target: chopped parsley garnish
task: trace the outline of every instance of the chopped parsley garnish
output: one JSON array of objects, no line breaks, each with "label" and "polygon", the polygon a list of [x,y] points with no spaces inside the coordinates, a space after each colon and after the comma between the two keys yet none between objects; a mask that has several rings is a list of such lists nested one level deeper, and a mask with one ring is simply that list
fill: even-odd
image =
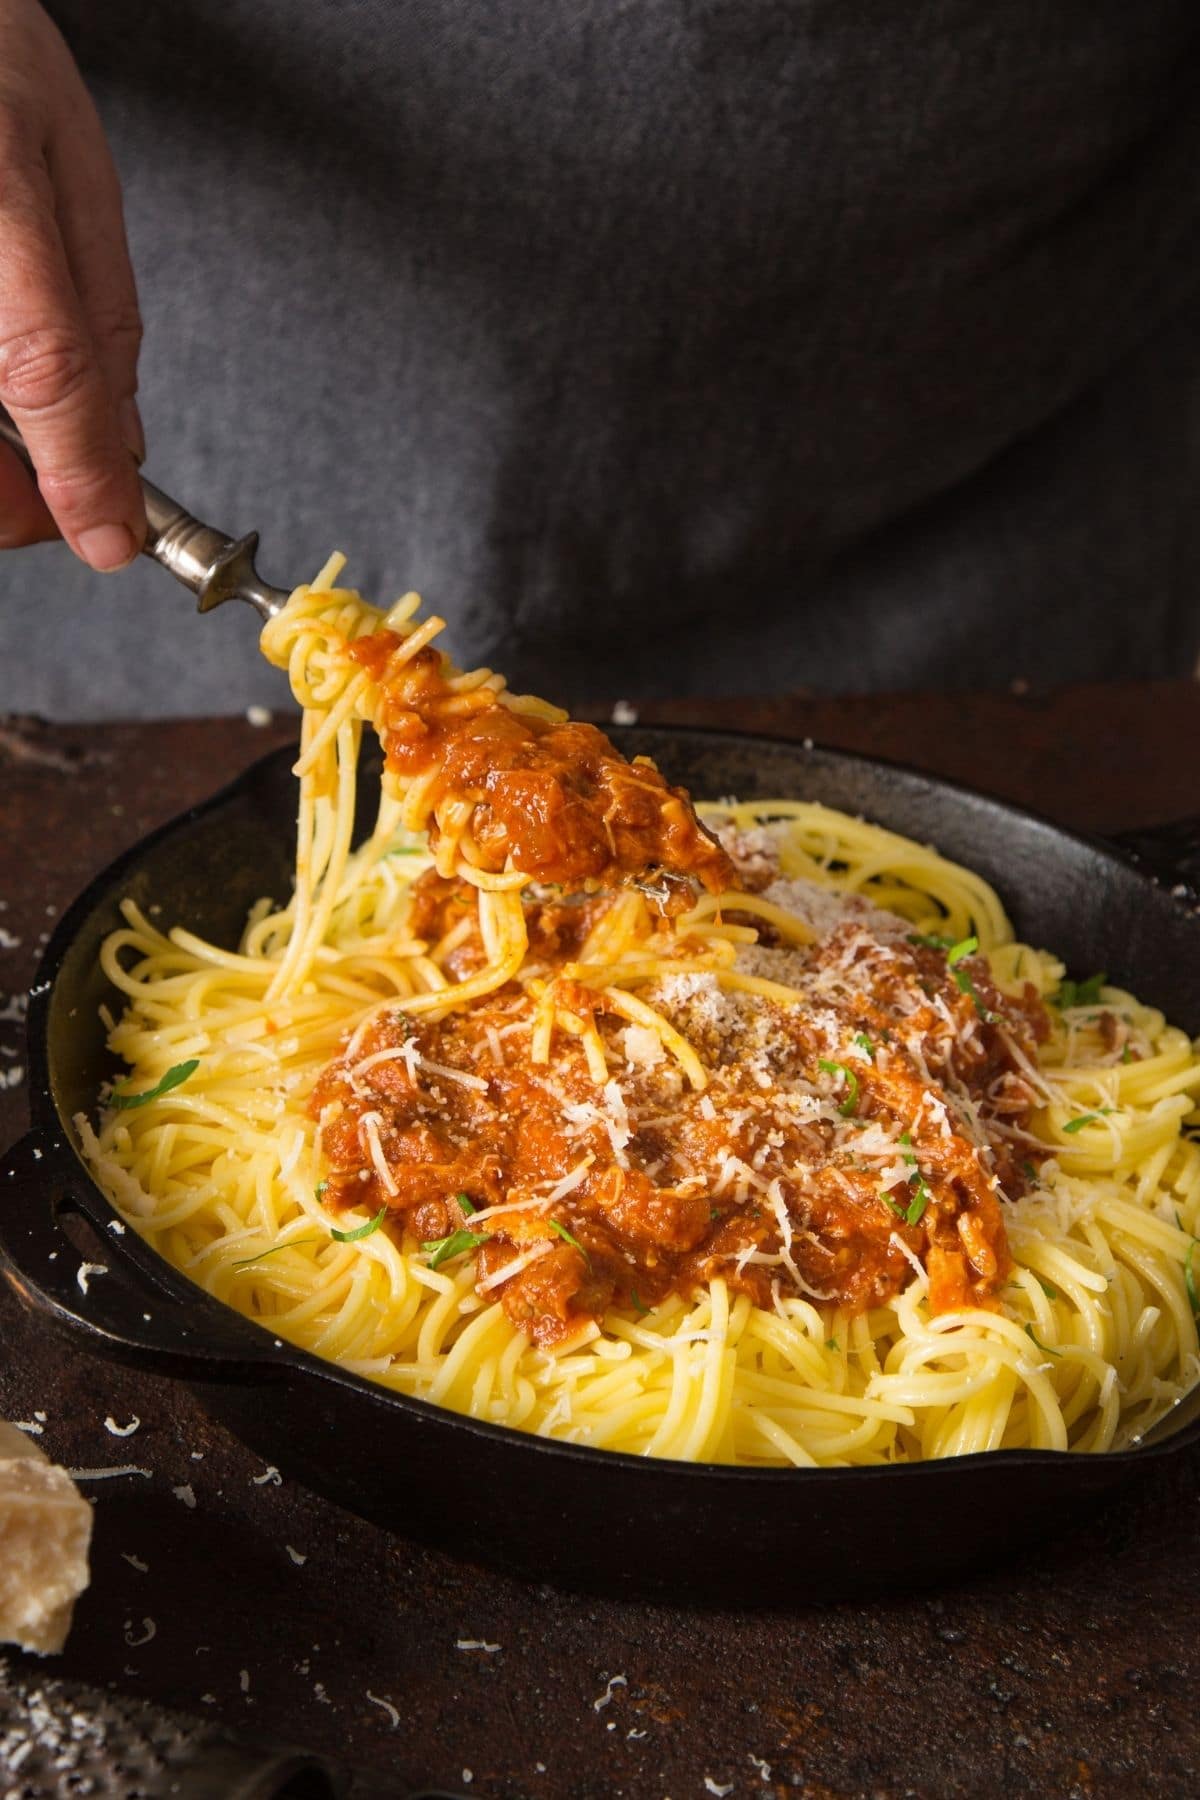
[{"label": "chopped parsley garnish", "polygon": [[1038,1348],[1045,1354],[1058,1357],[1062,1352],[1044,1344],[1039,1340],[1034,1330],[1032,1323],[1026,1323],[1024,1329],[1026,1333]]},{"label": "chopped parsley garnish", "polygon": [[865,1032],[858,1032],[853,1039],[854,1045],[861,1050],[869,1060],[874,1060],[874,1046],[870,1037]]},{"label": "chopped parsley garnish", "polygon": [[912,1140],[910,1132],[906,1131],[900,1134],[899,1142],[906,1147],[902,1153],[902,1160],[910,1171],[907,1179],[913,1192],[907,1206],[896,1201],[888,1190],[879,1190],[879,1196],[907,1225],[914,1226],[919,1222],[933,1196],[919,1168],[916,1156],[911,1149]]},{"label": "chopped parsley garnish", "polygon": [[1131,1044],[1127,1042],[1123,1047],[1120,1060],[1122,1064],[1128,1064],[1133,1061],[1133,1053]]},{"label": "chopped parsley garnish", "polygon": [[830,1074],[839,1074],[844,1078],[847,1090],[847,1097],[838,1107],[839,1114],[844,1117],[849,1117],[857,1111],[859,1085],[857,1075],[842,1062],[820,1059],[818,1067],[824,1072]]},{"label": "chopped parsley garnish", "polygon": [[643,1304],[638,1295],[637,1290],[630,1288],[630,1298],[633,1306],[638,1313],[644,1316],[650,1312],[651,1308]]},{"label": "chopped parsley garnish", "polygon": [[428,1267],[436,1270],[443,1262],[457,1257],[491,1240],[489,1234],[460,1229],[440,1239],[423,1241],[420,1248],[429,1254]]},{"label": "chopped parsley garnish", "polygon": [[456,1202],[464,1215],[469,1216],[473,1214],[478,1210],[475,1204],[465,1192],[460,1192],[455,1195]]},{"label": "chopped parsley garnish", "polygon": [[235,1260],[231,1266],[238,1269],[249,1266],[275,1254],[284,1249],[317,1243],[319,1240],[315,1238],[303,1238],[279,1243],[252,1256]]},{"label": "chopped parsley garnish", "polygon": [[936,933],[911,933],[906,940],[911,944],[936,950],[950,950],[956,942],[952,937]]},{"label": "chopped parsley garnish", "polygon": [[314,1197],[319,1201],[327,1189],[329,1184],[327,1179],[323,1179],[316,1184],[314,1191]]},{"label": "chopped parsley garnish", "polygon": [[1090,1123],[1098,1121],[1101,1117],[1109,1114],[1113,1111],[1113,1107],[1103,1107],[1098,1110],[1080,1115],[1064,1123],[1062,1128],[1064,1133],[1073,1135],[1077,1133]]},{"label": "chopped parsley garnish", "polygon": [[977,951],[979,947],[979,941],[977,936],[970,936],[951,946],[947,954],[947,962],[952,967],[965,957]]},{"label": "chopped parsley garnish", "polygon": [[837,1338],[831,1337],[825,1341],[825,1348],[830,1351],[837,1352],[839,1347]]},{"label": "chopped parsley garnish", "polygon": [[590,1269],[591,1265],[591,1259],[585,1248],[571,1232],[559,1221],[552,1219],[547,1222],[553,1231],[568,1244],[579,1252]]},{"label": "chopped parsley garnish", "polygon": [[986,1007],[980,999],[971,976],[966,970],[956,968],[952,970],[957,987],[971,999],[979,1016],[988,1023],[999,1023],[999,1015]]},{"label": "chopped parsley garnish", "polygon": [[1080,982],[1064,978],[1052,998],[1050,1003],[1060,1009],[1092,1005],[1098,1002],[1101,988],[1107,981],[1106,972],[1099,972]]},{"label": "chopped parsley garnish", "polygon": [[1051,1284],[1040,1276],[1035,1274],[1035,1279],[1038,1283],[1046,1297],[1051,1300],[1056,1300],[1058,1297],[1058,1290]]},{"label": "chopped parsley garnish", "polygon": [[357,1227],[344,1231],[331,1227],[331,1237],[340,1242],[354,1242],[364,1239],[377,1231],[381,1226],[387,1214],[388,1209],[385,1203],[371,1220]]},{"label": "chopped parsley garnish", "polygon": [[922,1176],[918,1173],[915,1177],[916,1189],[914,1196],[903,1215],[906,1223],[910,1226],[916,1225],[922,1217],[931,1197],[930,1191]]},{"label": "chopped parsley garnish", "polygon": [[1037,1168],[1029,1161],[1024,1161],[1021,1166],[1023,1171],[1028,1179],[1035,1182],[1039,1179]]},{"label": "chopped parsley garnish", "polygon": [[120,1090],[114,1090],[110,1097],[110,1103],[114,1108],[123,1109],[138,1107],[158,1098],[176,1088],[188,1079],[199,1066],[199,1058],[192,1058],[170,1067],[152,1088],[131,1094]]}]

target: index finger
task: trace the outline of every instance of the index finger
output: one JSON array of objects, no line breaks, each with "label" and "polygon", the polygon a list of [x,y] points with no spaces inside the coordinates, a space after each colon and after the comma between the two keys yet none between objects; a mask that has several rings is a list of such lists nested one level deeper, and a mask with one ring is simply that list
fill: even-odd
[{"label": "index finger", "polygon": [[40,491],[64,538],[81,558],[99,570],[117,569],[133,559],[144,540],[146,526],[140,485],[133,460],[123,443],[113,399],[80,305],[60,238],[45,170],[10,171],[8,191],[0,204],[0,396],[23,433],[38,475]]}]

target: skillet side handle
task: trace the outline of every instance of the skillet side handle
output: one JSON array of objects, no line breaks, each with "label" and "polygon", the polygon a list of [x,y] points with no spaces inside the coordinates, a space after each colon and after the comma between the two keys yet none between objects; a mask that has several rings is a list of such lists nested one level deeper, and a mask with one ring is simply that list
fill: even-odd
[{"label": "skillet side handle", "polygon": [[1106,834],[1106,842],[1190,906],[1200,905],[1200,816],[1152,827]]},{"label": "skillet side handle", "polygon": [[18,1142],[0,1162],[0,1275],[23,1305],[86,1350],[154,1373],[188,1380],[235,1381],[287,1374],[272,1336],[198,1291],[195,1303],[181,1301],[144,1281],[121,1251],[121,1235],[114,1232],[112,1254],[97,1249],[98,1262],[87,1262],[61,1227],[59,1217],[78,1167],[61,1145],[34,1131]]}]

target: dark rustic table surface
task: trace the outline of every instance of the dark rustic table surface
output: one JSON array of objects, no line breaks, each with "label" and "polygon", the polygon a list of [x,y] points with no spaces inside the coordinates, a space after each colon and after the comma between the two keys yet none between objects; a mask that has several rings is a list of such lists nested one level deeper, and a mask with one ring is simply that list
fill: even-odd
[{"label": "dark rustic table surface", "polygon": [[[209,1422],[185,1388],[90,1359],[37,1328],[0,1290],[0,1415],[42,1424],[41,1445],[72,1468],[134,1463],[151,1474],[97,1482],[93,1576],[66,1652],[51,1668],[13,1655],[9,1668],[103,1684],[391,1773],[397,1794],[429,1785],[486,1797],[799,1795],[1185,1795],[1200,1778],[1200,1660],[1196,1624],[1200,1539],[1200,1453],[1185,1453],[1157,1468],[1096,1518],[1064,1521],[1064,1537],[1020,1563],[937,1591],[772,1613],[703,1611],[581,1598],[508,1579],[387,1535],[314,1497]],[[656,704],[642,718],[762,730],[904,760],[1031,806],[1066,825],[1104,832],[1200,813],[1200,687],[1177,682],[1027,695]],[[259,727],[242,719],[86,728],[0,720],[0,1141],[15,1139],[25,1124],[21,999],[53,921],[82,885],[119,851],[294,732],[287,718]]]}]

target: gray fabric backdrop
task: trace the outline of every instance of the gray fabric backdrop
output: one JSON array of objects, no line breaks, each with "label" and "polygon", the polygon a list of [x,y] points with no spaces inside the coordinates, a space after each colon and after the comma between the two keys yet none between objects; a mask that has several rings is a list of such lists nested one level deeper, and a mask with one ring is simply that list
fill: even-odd
[{"label": "gray fabric backdrop", "polygon": [[[151,474],[205,518],[263,534],[262,571],[280,584],[306,577],[337,545],[362,589],[383,600],[412,585],[451,620],[453,647],[551,695],[964,685],[1175,672],[1192,666],[1200,637],[1200,418],[1200,9],[1186,0],[521,0],[53,0],[106,120],[122,174],[147,328],[143,388]],[[184,592],[148,564],[102,579],[54,545],[0,559],[0,708],[81,717],[220,710],[281,701],[281,680],[256,658],[254,618],[236,607],[197,621]]]}]

